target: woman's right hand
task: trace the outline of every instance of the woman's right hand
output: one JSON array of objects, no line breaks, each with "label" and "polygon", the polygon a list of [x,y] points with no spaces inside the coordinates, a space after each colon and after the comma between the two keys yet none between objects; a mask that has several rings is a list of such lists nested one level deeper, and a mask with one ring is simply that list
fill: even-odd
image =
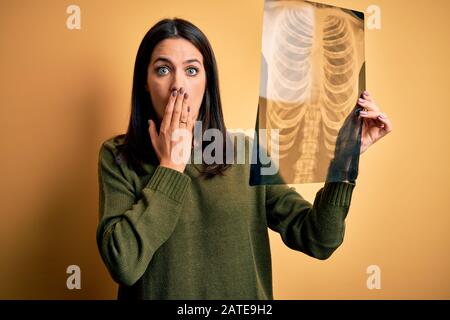
[{"label": "woman's right hand", "polygon": [[168,167],[183,173],[191,153],[192,141],[192,135],[194,122],[188,104],[188,95],[182,87],[179,92],[174,90],[170,96],[163,116],[158,136],[156,126],[153,120],[149,119],[149,132],[151,141],[154,149],[160,162],[160,166]]}]

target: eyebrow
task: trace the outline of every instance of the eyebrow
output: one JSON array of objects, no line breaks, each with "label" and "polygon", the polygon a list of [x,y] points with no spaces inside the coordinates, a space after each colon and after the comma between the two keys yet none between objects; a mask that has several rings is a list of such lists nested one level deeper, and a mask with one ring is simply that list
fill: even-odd
[{"label": "eyebrow", "polygon": [[[159,61],[163,61],[171,63],[173,66],[173,62],[170,59],[166,57],[161,56],[156,59],[155,60],[153,63],[154,64]],[[197,59],[193,58],[195,59],[189,59],[183,62],[186,64],[186,63],[197,62],[201,65],[201,62]]]}]

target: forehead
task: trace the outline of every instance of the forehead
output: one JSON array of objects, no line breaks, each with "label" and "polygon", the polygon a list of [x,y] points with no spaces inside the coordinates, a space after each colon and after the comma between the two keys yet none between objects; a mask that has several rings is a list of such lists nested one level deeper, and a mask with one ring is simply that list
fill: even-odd
[{"label": "forehead", "polygon": [[185,39],[181,38],[175,39],[166,39],[161,41],[157,44],[152,52],[151,61],[153,61],[159,56],[166,56],[171,58],[176,61],[178,60],[183,61],[186,59],[196,58],[202,62],[203,62],[203,57],[201,53],[192,43]]}]

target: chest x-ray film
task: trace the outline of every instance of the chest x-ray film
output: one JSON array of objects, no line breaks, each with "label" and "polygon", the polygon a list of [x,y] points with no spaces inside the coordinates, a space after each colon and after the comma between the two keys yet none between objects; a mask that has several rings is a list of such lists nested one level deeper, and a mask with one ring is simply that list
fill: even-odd
[{"label": "chest x-ray film", "polygon": [[264,9],[260,79],[260,93],[255,138],[253,142],[252,167],[250,179],[250,185],[292,183],[290,184],[342,181],[355,181],[357,177],[361,139],[362,119],[358,119],[358,113],[362,108],[356,104],[365,88],[364,39],[364,13],[336,7],[302,0],[281,1],[265,0]]}]

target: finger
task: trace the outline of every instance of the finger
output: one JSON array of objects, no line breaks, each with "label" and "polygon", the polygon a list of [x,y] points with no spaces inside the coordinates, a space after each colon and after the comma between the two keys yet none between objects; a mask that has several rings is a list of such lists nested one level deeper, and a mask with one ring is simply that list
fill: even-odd
[{"label": "finger", "polygon": [[187,127],[188,113],[187,109],[188,107],[189,99],[188,101],[189,96],[187,92],[185,94],[184,100],[183,98],[182,109],[180,119],[180,126]]},{"label": "finger", "polygon": [[373,99],[369,92],[366,89],[362,94],[362,96],[360,96],[366,100],[371,101],[373,101]]},{"label": "finger", "polygon": [[370,111],[378,111],[379,109],[376,105],[374,101],[373,100],[371,101],[361,98],[359,98],[358,101],[358,105],[359,105],[365,108]]},{"label": "finger", "polygon": [[182,109],[182,105],[184,98],[185,95],[184,88],[181,88],[176,100],[172,116],[171,125],[172,130],[174,130],[177,128],[179,128],[180,123],[180,118]]},{"label": "finger", "polygon": [[384,127],[385,131],[390,132],[392,131],[392,124],[390,120],[385,114],[381,113],[377,118],[377,120],[384,124]]},{"label": "finger", "polygon": [[384,127],[387,132],[389,132],[392,130],[392,126],[391,122],[387,116],[388,115],[382,114],[384,113],[370,111],[366,112],[362,111],[360,113],[360,117],[370,119],[374,119],[372,120],[378,121],[384,124]]},{"label": "finger", "polygon": [[173,90],[169,98],[168,104],[166,106],[163,118],[161,124],[160,128],[160,132],[164,132],[170,127],[170,123],[172,118],[172,114],[174,107],[175,102],[178,95],[178,92],[175,90]]},{"label": "finger", "polygon": [[155,124],[151,119],[148,120],[149,125],[149,129],[150,139],[153,147],[156,151],[156,143],[158,136]]},{"label": "finger", "polygon": [[194,127],[195,123],[193,115],[193,113],[190,106],[188,104],[187,109],[187,125],[188,129],[192,131],[192,130]]},{"label": "finger", "polygon": [[377,118],[380,114],[380,112],[378,111],[367,111],[363,110],[365,111],[360,111],[359,114],[361,117],[371,119],[377,119]]}]

